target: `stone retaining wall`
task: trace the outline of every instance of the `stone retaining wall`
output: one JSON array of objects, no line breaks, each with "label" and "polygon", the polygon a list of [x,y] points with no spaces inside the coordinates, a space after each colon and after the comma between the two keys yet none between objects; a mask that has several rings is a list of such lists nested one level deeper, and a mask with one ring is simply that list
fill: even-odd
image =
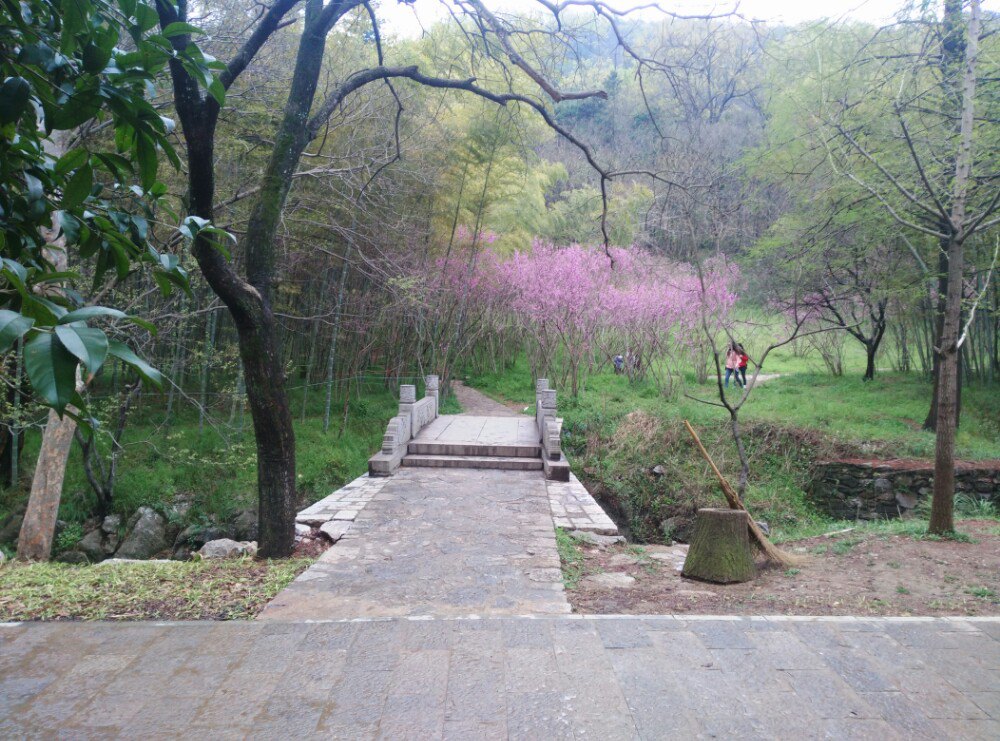
[{"label": "stone retaining wall", "polygon": [[[912,510],[924,499],[931,499],[933,483],[933,463],[929,461],[909,460],[874,461],[870,460],[837,460],[816,462],[807,492],[812,501],[825,513],[838,519],[880,519],[898,517]],[[956,462],[956,492],[992,501],[1000,507],[1000,461]]]}]

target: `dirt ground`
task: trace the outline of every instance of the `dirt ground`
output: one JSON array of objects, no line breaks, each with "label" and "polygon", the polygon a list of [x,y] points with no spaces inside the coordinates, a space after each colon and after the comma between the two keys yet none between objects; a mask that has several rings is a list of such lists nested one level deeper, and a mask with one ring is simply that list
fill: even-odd
[{"label": "dirt ground", "polygon": [[786,543],[781,546],[805,559],[796,568],[772,567],[758,561],[758,578],[745,584],[717,585],[683,578],[680,573],[687,546],[645,546],[619,545],[601,548],[581,543],[582,561],[563,565],[567,583],[567,594],[575,612],[605,614],[652,614],[675,613],[722,614],[896,615],[901,616],[1000,615],[1000,522],[992,521],[962,521],[960,530],[972,538],[972,542],[921,539],[910,535],[891,535],[857,530]]}]

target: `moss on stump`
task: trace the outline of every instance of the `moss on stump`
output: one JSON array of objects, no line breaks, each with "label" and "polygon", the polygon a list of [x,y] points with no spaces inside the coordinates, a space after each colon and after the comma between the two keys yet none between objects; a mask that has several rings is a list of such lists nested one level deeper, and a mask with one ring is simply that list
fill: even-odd
[{"label": "moss on stump", "polygon": [[748,532],[748,513],[742,510],[704,508],[698,510],[693,533],[682,573],[686,577],[722,584],[746,582],[755,578],[756,572]]}]

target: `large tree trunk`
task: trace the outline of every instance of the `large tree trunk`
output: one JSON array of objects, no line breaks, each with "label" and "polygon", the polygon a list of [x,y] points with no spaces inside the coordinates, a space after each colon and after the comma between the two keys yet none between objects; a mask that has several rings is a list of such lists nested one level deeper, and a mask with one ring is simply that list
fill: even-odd
[{"label": "large tree trunk", "polygon": [[961,311],[963,246],[955,239],[949,250],[949,288],[938,351],[937,413],[934,479],[933,494],[929,532],[936,534],[946,534],[954,531],[954,468],[957,400],[959,377],[959,349],[957,345],[960,329]]},{"label": "large tree trunk", "polygon": [[937,400],[937,422],[935,456],[934,486],[929,533],[943,535],[953,531],[955,447],[959,383],[960,335],[961,331],[966,203],[972,164],[973,133],[975,109],[976,70],[979,42],[981,6],[978,0],[971,1],[965,52],[965,66],[961,80],[961,119],[950,218],[952,233],[948,246],[948,267],[947,296],[938,347],[939,369]]}]

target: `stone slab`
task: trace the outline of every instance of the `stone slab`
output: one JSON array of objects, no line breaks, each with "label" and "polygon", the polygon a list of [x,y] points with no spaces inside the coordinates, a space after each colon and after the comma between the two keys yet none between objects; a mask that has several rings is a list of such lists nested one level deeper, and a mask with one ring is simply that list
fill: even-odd
[{"label": "stone slab", "polygon": [[[311,736],[342,738],[584,738],[607,739],[686,738],[996,738],[1000,728],[995,693],[957,689],[949,680],[956,669],[969,673],[986,671],[971,644],[945,649],[948,661],[922,669],[935,677],[915,691],[890,689],[891,657],[867,661],[863,690],[854,667],[829,659],[824,645],[800,640],[798,628],[811,623],[837,633],[861,630],[883,641],[893,641],[890,620],[787,617],[783,620],[681,616],[598,616],[407,618],[321,622],[70,623],[0,624],[0,738],[269,738]],[[994,643],[999,621],[935,620],[927,625],[936,633],[962,632]],[[760,644],[760,635],[784,638]]]}]

